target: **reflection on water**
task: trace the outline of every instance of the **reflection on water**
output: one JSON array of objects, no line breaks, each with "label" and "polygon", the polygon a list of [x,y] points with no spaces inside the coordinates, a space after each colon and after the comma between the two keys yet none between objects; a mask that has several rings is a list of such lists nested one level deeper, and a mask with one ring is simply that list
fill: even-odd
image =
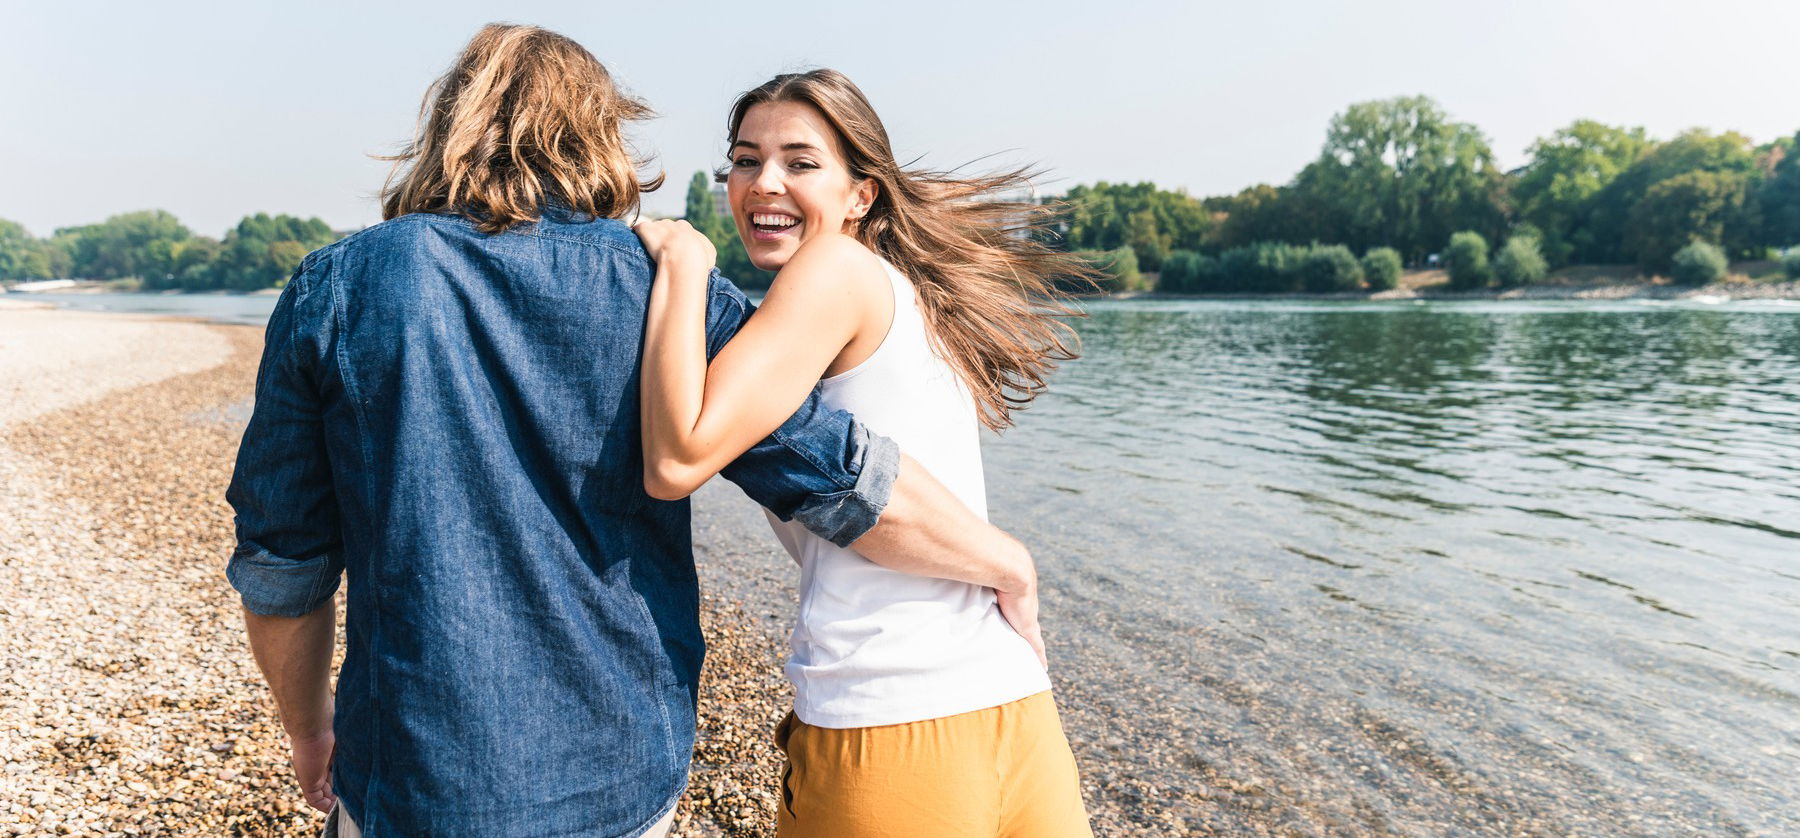
[{"label": "reflection on water", "polygon": [[1226,795],[1194,817],[1212,828],[1239,828],[1273,805],[1304,835],[1356,831],[1432,834],[1503,826],[1519,832],[1800,834],[1800,310],[1776,305],[1508,304],[1097,303],[1081,327],[1088,355],[1055,376],[1050,393],[986,451],[994,518],[1035,545],[1066,657],[1107,667],[1105,677],[1064,676],[1062,689],[1113,711],[1086,722],[1113,731],[1156,717],[1156,735],[1180,743],[1163,767],[1244,781],[1258,795]]}]

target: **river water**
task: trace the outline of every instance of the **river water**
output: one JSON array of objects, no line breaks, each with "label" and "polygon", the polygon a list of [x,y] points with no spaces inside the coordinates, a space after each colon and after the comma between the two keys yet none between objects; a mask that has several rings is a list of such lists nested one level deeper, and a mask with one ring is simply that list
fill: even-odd
[{"label": "river water", "polygon": [[100,293],[46,293],[11,294],[8,299],[47,302],[71,310],[159,315],[197,318],[214,322],[239,325],[261,325],[266,323],[277,299],[275,294]]},{"label": "river water", "polygon": [[[1065,367],[1013,430],[984,444],[993,519],[1032,545],[1040,564],[1060,702],[1094,800],[1165,817],[1142,832],[1298,835],[1800,835],[1800,306],[1792,303],[1584,302],[1367,303],[1101,301],[1079,325],[1086,357]],[[177,314],[244,324],[264,321],[273,297],[39,294],[71,307]]]},{"label": "river water", "polygon": [[1800,305],[1776,303],[1341,303],[1124,301],[1094,304],[1080,329],[1087,347],[1010,433],[985,447],[993,520],[1033,545],[1045,578],[1047,624],[1059,651],[1064,711],[1095,782],[1120,789],[1161,787],[1191,802],[1190,828],[1242,834],[1800,835]]}]

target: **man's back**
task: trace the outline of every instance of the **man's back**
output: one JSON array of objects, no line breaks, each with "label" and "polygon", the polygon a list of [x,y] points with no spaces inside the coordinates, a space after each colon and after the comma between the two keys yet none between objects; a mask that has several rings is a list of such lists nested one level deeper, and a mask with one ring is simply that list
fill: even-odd
[{"label": "man's back", "polygon": [[[335,788],[366,834],[628,835],[662,815],[685,783],[702,650],[687,503],[654,501],[643,491],[637,392],[640,344],[653,267],[625,224],[553,213],[540,222],[488,237],[460,217],[414,213],[377,226],[311,255],[291,282],[270,324],[258,401],[229,496],[239,515],[240,544],[229,571],[252,612],[299,616],[329,598],[342,568],[349,579],[346,659],[337,686]],[[821,411],[813,399],[774,437],[728,471],[755,499],[786,515],[804,513],[816,498],[856,494],[868,437],[845,416]],[[707,327],[715,351],[748,313],[740,293],[717,280]],[[879,506],[838,501],[822,512],[850,534],[871,525]]]}]

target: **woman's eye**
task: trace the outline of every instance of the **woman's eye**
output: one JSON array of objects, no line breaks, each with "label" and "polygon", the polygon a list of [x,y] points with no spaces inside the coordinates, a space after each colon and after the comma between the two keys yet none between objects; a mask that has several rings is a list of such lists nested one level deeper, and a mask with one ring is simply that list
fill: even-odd
[{"label": "woman's eye", "polygon": [[801,160],[790,164],[791,168],[800,169],[816,169],[820,167],[810,161]]},{"label": "woman's eye", "polygon": [[751,168],[758,164],[753,158],[741,157],[733,161],[733,165],[738,168]]}]

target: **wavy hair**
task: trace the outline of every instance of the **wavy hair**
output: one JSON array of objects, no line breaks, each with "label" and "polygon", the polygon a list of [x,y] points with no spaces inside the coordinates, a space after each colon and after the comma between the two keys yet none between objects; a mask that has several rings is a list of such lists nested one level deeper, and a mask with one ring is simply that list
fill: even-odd
[{"label": "wavy hair", "polygon": [[495,23],[481,28],[448,70],[426,91],[414,139],[398,154],[379,158],[395,162],[381,193],[384,220],[415,212],[452,212],[470,217],[484,233],[495,233],[538,218],[547,203],[558,202],[595,217],[621,217],[637,207],[641,193],[661,186],[662,174],[645,180],[639,172],[650,161],[638,158],[623,137],[623,125],[654,115],[645,103],[620,91],[603,65],[573,39],[538,27]]},{"label": "wavy hair", "polygon": [[1092,285],[1096,271],[1079,257],[1044,246],[1042,234],[1052,229],[1063,208],[1005,196],[1032,195],[1036,169],[1021,168],[977,176],[907,168],[897,162],[885,127],[859,88],[844,75],[828,68],[780,75],[740,96],[729,113],[727,149],[734,145],[747,111],[759,104],[785,102],[806,104],[816,109],[835,130],[854,180],[873,179],[880,188],[866,215],[856,225],[852,235],[907,276],[916,289],[931,340],[972,391],[983,425],[998,432],[1012,424],[1011,412],[1029,404],[1046,386],[1046,379],[1059,362],[1079,358],[1079,338],[1062,317],[1080,316],[1058,285]]}]

